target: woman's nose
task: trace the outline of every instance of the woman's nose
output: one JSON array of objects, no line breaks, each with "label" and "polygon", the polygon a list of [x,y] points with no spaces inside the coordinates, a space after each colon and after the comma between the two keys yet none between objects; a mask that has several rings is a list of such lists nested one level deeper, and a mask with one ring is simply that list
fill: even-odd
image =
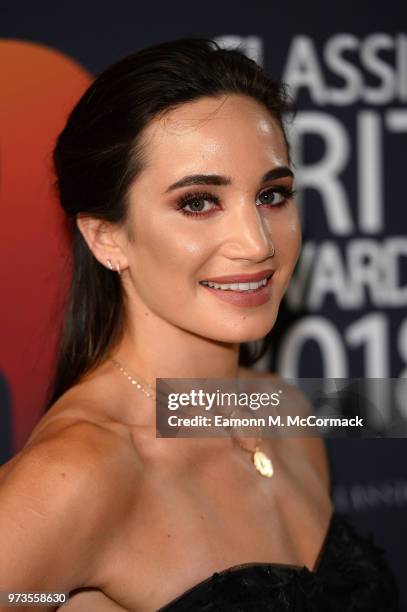
[{"label": "woman's nose", "polygon": [[228,224],[227,238],[227,256],[231,258],[238,258],[256,260],[261,261],[269,257],[273,250],[273,246],[267,221],[262,215],[260,210],[253,202],[245,203],[235,207],[226,220]]}]

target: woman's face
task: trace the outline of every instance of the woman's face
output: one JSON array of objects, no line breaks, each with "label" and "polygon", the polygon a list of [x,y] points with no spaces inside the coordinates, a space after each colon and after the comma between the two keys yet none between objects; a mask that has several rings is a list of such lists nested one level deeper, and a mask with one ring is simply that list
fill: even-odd
[{"label": "woman's face", "polygon": [[[296,204],[290,193],[293,187],[293,176],[288,166],[286,145],[278,124],[263,106],[247,96],[234,94],[217,98],[206,97],[185,105],[150,123],[144,134],[147,159],[146,167],[134,182],[129,195],[130,214],[129,223],[134,239],[125,247],[130,272],[125,284],[132,310],[144,318],[148,310],[175,327],[218,341],[237,343],[262,338],[273,327],[281,301],[299,255],[301,244],[301,228]],[[202,281],[233,275],[246,275],[261,272],[262,277],[268,277],[272,270],[274,274],[265,287],[251,293],[228,288],[208,288]],[[192,179],[187,186],[173,186],[189,175],[216,175],[221,178],[197,185]],[[261,180],[271,170],[273,174]]]}]

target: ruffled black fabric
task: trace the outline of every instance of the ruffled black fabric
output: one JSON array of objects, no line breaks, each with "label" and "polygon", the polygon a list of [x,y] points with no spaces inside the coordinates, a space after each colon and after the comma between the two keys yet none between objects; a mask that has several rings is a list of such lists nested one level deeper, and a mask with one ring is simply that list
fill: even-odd
[{"label": "ruffled black fabric", "polygon": [[357,534],[348,515],[334,512],[315,571],[288,565],[265,563],[248,563],[218,572],[193,587],[163,607],[157,612],[349,612],[399,612],[399,591],[395,577],[385,558],[384,550],[375,543],[371,533],[366,537]]}]

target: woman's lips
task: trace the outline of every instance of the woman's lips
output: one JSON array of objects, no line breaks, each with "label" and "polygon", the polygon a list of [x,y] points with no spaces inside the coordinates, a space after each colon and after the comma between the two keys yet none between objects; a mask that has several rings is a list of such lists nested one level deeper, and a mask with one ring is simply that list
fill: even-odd
[{"label": "woman's lips", "polygon": [[272,292],[272,283],[273,275],[267,279],[267,284],[256,289],[246,291],[226,289],[224,290],[220,289],[216,289],[200,283],[200,286],[211,293],[216,297],[223,301],[242,307],[252,307],[264,304],[270,299]]},{"label": "woman's lips", "polygon": [[262,280],[268,277],[274,273],[274,269],[266,269],[257,272],[249,274],[229,275],[206,279],[204,280],[214,283],[218,284],[229,283],[236,283],[240,282],[244,283],[249,282],[254,282]]}]

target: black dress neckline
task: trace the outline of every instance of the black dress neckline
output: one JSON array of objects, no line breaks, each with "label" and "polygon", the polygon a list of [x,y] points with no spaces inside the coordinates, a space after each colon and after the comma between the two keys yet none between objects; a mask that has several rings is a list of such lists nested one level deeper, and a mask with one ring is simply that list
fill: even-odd
[{"label": "black dress neckline", "polygon": [[313,569],[309,570],[306,566],[274,562],[256,562],[256,561],[237,564],[216,572],[195,584],[177,596],[160,608],[157,612],[164,612],[186,597],[205,586],[216,577],[222,577],[229,574],[236,574],[243,573],[254,568],[274,568],[277,570],[288,570],[296,572],[306,572],[312,575],[317,575],[319,571],[328,548],[328,546],[336,517],[338,516],[337,512],[333,511],[330,517],[328,525],[320,550],[314,563]]},{"label": "black dress neckline", "polygon": [[333,511],[317,560],[312,570],[307,567],[281,563],[257,562],[242,563],[217,572],[196,584],[162,607],[156,612],[319,612],[328,610],[332,612],[399,612],[399,587],[394,573],[385,556],[384,549],[377,545],[371,532],[366,537],[358,533],[349,514]]}]

